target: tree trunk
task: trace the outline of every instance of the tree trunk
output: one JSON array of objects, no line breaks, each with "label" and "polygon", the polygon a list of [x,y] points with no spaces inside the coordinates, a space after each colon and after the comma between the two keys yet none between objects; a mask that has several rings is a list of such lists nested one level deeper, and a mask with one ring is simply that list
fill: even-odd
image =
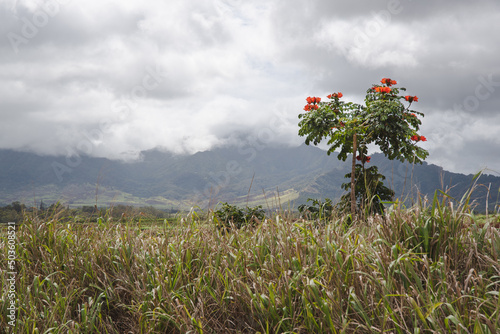
[{"label": "tree trunk", "polygon": [[354,133],[353,138],[353,152],[352,161],[351,182],[351,221],[354,221],[355,214],[356,210],[356,206],[355,187],[355,170],[356,160],[357,142],[357,138],[356,133]]}]

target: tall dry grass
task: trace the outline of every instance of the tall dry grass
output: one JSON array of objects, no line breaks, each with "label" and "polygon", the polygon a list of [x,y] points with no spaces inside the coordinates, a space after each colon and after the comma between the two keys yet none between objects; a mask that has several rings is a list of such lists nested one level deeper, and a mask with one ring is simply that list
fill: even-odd
[{"label": "tall dry grass", "polygon": [[[200,219],[193,215],[178,220],[174,225],[144,230],[132,224],[114,224],[101,221],[97,224],[61,224],[56,220],[27,217],[17,232],[17,316],[16,333],[413,333],[500,333],[500,232],[490,224],[477,224],[467,207],[454,207],[436,197],[429,207],[423,205],[405,210],[395,207],[384,216],[371,217],[348,226],[339,218],[326,225],[308,221],[285,220],[279,215],[263,221],[258,227],[224,232],[211,225],[209,219]],[[7,299],[4,293],[0,302],[0,326],[5,333],[9,330],[6,317]],[[0,252],[2,292],[6,287],[6,252]]]}]

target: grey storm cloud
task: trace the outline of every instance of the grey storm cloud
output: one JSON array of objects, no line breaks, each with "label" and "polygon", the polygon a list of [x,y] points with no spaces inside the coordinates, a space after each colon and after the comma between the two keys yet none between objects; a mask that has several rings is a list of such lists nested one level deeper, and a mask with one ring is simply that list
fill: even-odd
[{"label": "grey storm cloud", "polygon": [[241,0],[147,1],[3,0],[0,8],[0,147],[53,155],[84,154],[124,159],[137,158],[140,151],[157,147],[180,153],[191,153],[222,145],[257,142],[261,145],[298,145],[304,140],[297,135],[298,116],[308,95],[323,96],[341,90],[347,99],[362,102],[365,90],[383,77],[393,77],[412,94],[419,96],[418,110],[425,113],[421,132],[430,140],[423,145],[431,152],[428,161],[454,171],[473,173],[484,167],[500,170],[500,143],[496,136],[500,131],[500,62],[498,58],[500,43],[500,3],[494,0],[421,2],[408,0],[372,1],[283,0],[250,2]]}]

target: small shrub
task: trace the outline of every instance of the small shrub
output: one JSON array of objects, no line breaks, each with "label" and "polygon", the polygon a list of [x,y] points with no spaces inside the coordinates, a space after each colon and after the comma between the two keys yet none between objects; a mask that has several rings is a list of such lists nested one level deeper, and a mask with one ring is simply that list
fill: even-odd
[{"label": "small shrub", "polygon": [[222,203],[222,207],[214,212],[215,221],[219,228],[224,228],[228,229],[234,226],[239,229],[244,226],[250,225],[253,226],[258,222],[262,221],[265,217],[265,212],[260,205],[255,207],[248,207],[248,206],[244,209],[238,208],[237,206],[231,205],[226,202]]},{"label": "small shrub", "polygon": [[311,205],[303,204],[298,206],[298,210],[302,216],[306,218],[320,221],[331,221],[333,214],[334,206],[331,199],[327,198],[326,197],[323,203],[321,200],[309,198],[306,202],[311,202]]},{"label": "small shrub", "polygon": [[[392,201],[395,194],[394,191],[384,186],[383,181],[386,177],[379,173],[378,174],[378,169],[375,165],[365,169],[363,165],[357,164],[355,168],[355,178],[357,181],[355,184],[355,193],[357,213],[359,214],[363,212],[367,216],[377,213],[382,215],[384,211],[384,202]],[[350,193],[343,195],[337,205],[338,210],[345,213],[349,213],[351,206],[351,200]],[[349,191],[351,186],[351,182],[346,182],[341,185],[342,189]],[[351,173],[349,173],[344,176],[350,180]]]}]

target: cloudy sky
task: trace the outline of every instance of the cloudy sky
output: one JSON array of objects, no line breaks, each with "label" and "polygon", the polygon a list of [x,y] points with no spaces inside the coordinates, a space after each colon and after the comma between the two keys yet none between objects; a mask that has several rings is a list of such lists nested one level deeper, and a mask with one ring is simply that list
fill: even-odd
[{"label": "cloudy sky", "polygon": [[500,4],[497,0],[461,1],[361,0],[357,1],[299,0],[147,0],[0,0],[0,148],[54,155],[89,155],[125,159],[135,158],[139,151],[158,147],[181,153],[190,153],[236,142],[259,147],[277,144],[300,145],[304,140],[297,135],[298,116],[308,95],[324,97],[331,92],[342,91],[346,100],[361,102],[366,89],[384,77],[390,77],[420,98],[414,109],[425,113],[421,134],[429,140],[423,145],[430,153],[427,161],[457,172],[474,173],[485,167],[500,173]]}]

